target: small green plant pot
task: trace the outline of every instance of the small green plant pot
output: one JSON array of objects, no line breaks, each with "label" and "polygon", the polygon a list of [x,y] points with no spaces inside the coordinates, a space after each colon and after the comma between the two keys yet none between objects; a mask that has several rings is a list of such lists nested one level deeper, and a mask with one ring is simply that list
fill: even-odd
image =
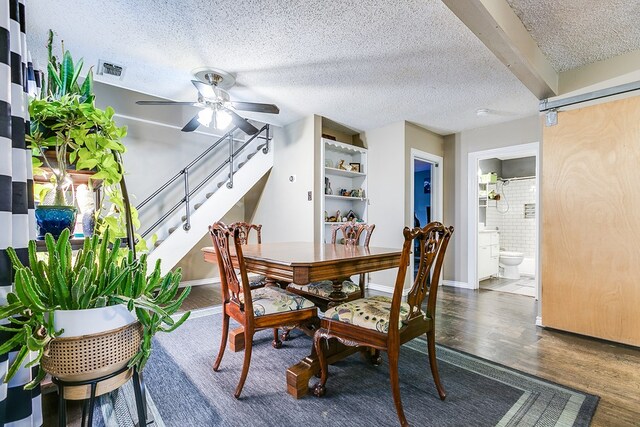
[{"label": "small green plant pot", "polygon": [[68,229],[72,234],[75,225],[77,208],[70,206],[40,205],[35,210],[35,215],[38,228],[38,239],[43,240],[46,233],[51,233],[54,238],[58,238],[64,229]]}]

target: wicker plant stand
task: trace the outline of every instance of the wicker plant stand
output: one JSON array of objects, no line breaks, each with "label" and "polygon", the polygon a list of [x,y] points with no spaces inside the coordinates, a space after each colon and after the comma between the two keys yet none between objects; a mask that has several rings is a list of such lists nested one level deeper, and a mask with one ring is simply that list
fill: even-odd
[{"label": "wicker plant stand", "polygon": [[120,328],[96,334],[73,337],[56,338],[50,342],[42,358],[41,362],[44,370],[52,375],[52,382],[58,386],[59,418],[59,426],[66,426],[66,400],[85,400],[82,417],[82,425],[85,425],[85,419],[88,411],[88,426],[92,426],[95,398],[118,388],[133,377],[133,383],[140,426],[146,426],[146,402],[143,383],[136,369],[127,367],[128,362],[138,351],[142,337],[142,326],[136,322]]}]

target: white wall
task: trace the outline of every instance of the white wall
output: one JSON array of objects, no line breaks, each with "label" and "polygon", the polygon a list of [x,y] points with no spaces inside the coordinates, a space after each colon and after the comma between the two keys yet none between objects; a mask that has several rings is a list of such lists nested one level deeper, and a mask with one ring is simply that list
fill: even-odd
[{"label": "white wall", "polygon": [[[206,233],[202,238],[174,268],[182,268],[182,282],[195,281],[201,281],[207,279],[219,278],[218,268],[216,264],[205,262],[203,256],[201,249],[204,247],[213,245],[210,234]],[[240,201],[220,220],[226,224],[244,220],[244,203]]]},{"label": "white wall", "polygon": [[[403,121],[365,132],[360,136],[368,150],[367,160],[368,164],[368,194],[369,201],[368,222],[377,225],[369,245],[381,247],[398,248],[402,247],[404,241],[402,231],[405,224],[405,151],[404,147],[405,127],[405,122]],[[369,279],[372,283],[393,288],[398,268],[372,273]]]},{"label": "white wall", "polygon": [[498,184],[497,188],[502,197],[497,203],[491,202],[486,210],[486,227],[490,229],[497,228],[500,232],[500,248],[509,251],[523,252],[526,258],[536,258],[536,218],[524,218],[524,205],[531,203],[535,205],[536,195],[535,178],[522,180],[515,180],[504,186]]},{"label": "white wall", "polygon": [[[263,242],[302,241],[313,242],[315,230],[314,220],[316,213],[314,209],[314,201],[308,201],[308,191],[313,191],[313,198],[317,197],[319,193],[315,189],[315,133],[321,129],[320,117],[315,115],[304,118],[283,128],[273,128],[276,147],[273,168],[270,173],[251,219],[251,222],[262,224]],[[295,176],[295,182],[289,182],[289,176]]]},{"label": "white wall", "polygon": [[[454,193],[455,197],[454,206],[455,215],[454,220],[455,231],[448,251],[448,255],[445,261],[445,279],[466,283],[468,279],[467,275],[468,261],[467,250],[469,237],[467,227],[469,210],[468,203],[468,153],[492,149],[541,141],[542,135],[541,119],[536,115],[505,123],[464,131],[456,134],[452,139],[448,138],[445,153],[449,156],[454,155],[455,176]],[[451,187],[447,185],[447,190],[451,192]],[[449,166],[451,158],[445,163]]]}]

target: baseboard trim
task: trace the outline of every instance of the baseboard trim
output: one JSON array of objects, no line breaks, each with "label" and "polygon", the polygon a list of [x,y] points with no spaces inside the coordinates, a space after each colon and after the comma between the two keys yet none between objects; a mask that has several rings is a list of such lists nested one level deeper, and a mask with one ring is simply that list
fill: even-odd
[{"label": "baseboard trim", "polygon": [[[394,294],[393,293],[393,288],[392,288],[388,286],[378,284],[371,282],[369,282],[366,287],[366,289],[370,289],[376,291],[386,293],[390,295]],[[404,289],[402,295],[403,297],[408,295],[409,289]]]},{"label": "baseboard trim", "polygon": [[542,322],[542,318],[541,316],[537,316],[535,321],[535,325],[538,326],[542,327],[544,326]]},{"label": "baseboard trim", "polygon": [[183,281],[180,283],[180,287],[193,286],[203,285],[216,283],[220,283],[220,277],[215,277],[211,278],[207,278],[191,280],[187,281]]},{"label": "baseboard trim", "polygon": [[443,280],[443,283],[442,281],[443,286],[447,286],[466,289],[474,289],[476,288],[472,286],[469,284],[470,283],[451,280]]},{"label": "baseboard trim", "polygon": [[[186,321],[193,319],[211,315],[216,314],[222,313],[222,305],[216,305],[218,306],[209,307],[200,309],[192,310],[188,320]],[[171,316],[174,321],[176,321],[180,319],[184,313],[180,312]]]},{"label": "baseboard trim", "polygon": [[[218,284],[222,281],[219,276],[215,276],[217,277],[198,279],[186,281],[182,281],[179,286],[182,287],[191,286],[195,286],[213,284]],[[248,275],[250,279],[259,275],[251,273]]]}]

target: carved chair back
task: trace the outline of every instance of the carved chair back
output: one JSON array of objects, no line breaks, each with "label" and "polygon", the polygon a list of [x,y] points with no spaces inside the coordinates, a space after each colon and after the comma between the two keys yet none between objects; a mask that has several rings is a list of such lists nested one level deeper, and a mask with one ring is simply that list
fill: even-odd
[{"label": "carved chair back", "polygon": [[237,228],[239,231],[239,235],[240,243],[244,245],[249,243],[250,234],[252,230],[255,230],[258,245],[261,244],[261,232],[262,224],[252,224],[244,222],[234,222],[228,226],[229,230],[233,233]]},{"label": "carved chair back", "polygon": [[396,279],[390,317],[389,331],[397,331],[403,287],[412,247],[416,241],[420,251],[420,258],[416,276],[412,286],[407,296],[407,302],[410,308],[407,320],[423,315],[421,306],[428,295],[426,314],[428,318],[434,319],[435,315],[437,291],[444,258],[448,244],[454,230],[453,227],[445,227],[441,222],[431,222],[423,228],[418,227],[411,229],[405,226],[403,233],[405,240],[402,253],[399,272]]},{"label": "carved chair back", "polygon": [[352,222],[348,222],[340,225],[332,225],[331,243],[336,244],[338,240],[338,232],[341,232],[345,244],[356,246],[359,244],[364,233],[363,246],[368,247],[373,232],[375,228],[375,224],[363,224]]},{"label": "carved chair back", "polygon": [[[217,222],[208,227],[216,253],[221,281],[221,285],[223,297],[225,302],[231,302],[239,306],[240,310],[253,315],[253,310],[250,289],[246,284],[249,283],[242,253],[242,245],[241,230],[239,226],[232,230],[221,222]],[[240,275],[240,280],[233,265],[231,251],[231,244],[234,245],[235,252],[239,267]],[[243,296],[244,304],[240,299],[241,293]],[[233,243],[230,242],[233,236]]]}]

